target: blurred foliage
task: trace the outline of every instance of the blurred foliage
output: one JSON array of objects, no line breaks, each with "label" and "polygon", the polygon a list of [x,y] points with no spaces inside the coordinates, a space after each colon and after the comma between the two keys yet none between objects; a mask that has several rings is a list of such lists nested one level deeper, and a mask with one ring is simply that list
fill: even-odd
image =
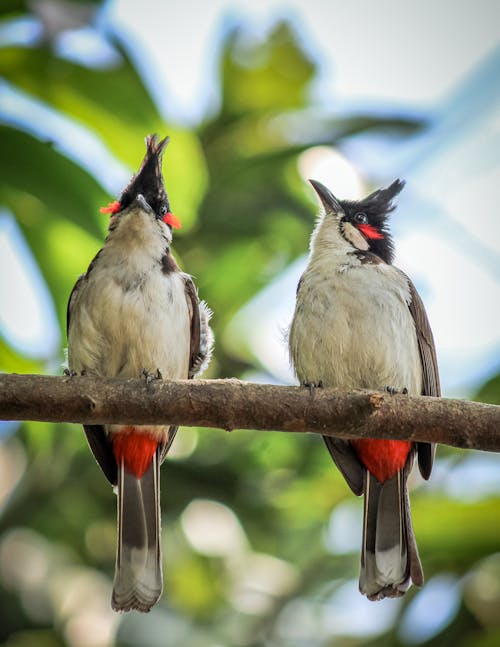
[{"label": "blurred foliage", "polygon": [[495,404],[500,404],[500,375],[496,375],[487,381],[479,390],[474,396],[474,400]]},{"label": "blurred foliage", "polygon": [[[161,602],[149,616],[117,616],[108,608],[115,549],[114,496],[94,463],[77,426],[26,422],[10,437],[11,427],[0,427],[5,437],[0,448],[0,645],[6,647],[202,645],[327,647],[331,645],[414,645],[403,624],[420,594],[412,589],[402,601],[378,603],[396,607],[394,623],[379,637],[358,635],[355,628],[337,632],[328,617],[335,614],[335,594],[358,575],[358,544],[348,554],[329,553],[326,538],[330,514],[354,499],[317,438],[242,432],[229,435],[217,430],[181,430],[163,472],[163,508],[165,553],[165,591]],[[317,144],[336,146],[344,139],[371,129],[403,136],[422,126],[414,122],[367,114],[334,119],[312,113],[308,95],[317,70],[288,22],[277,23],[264,41],[257,41],[240,25],[226,34],[220,53],[220,107],[193,132],[163,120],[119,33],[100,33],[114,50],[114,61],[106,66],[83,65],[60,57],[54,46],[59,31],[93,24],[93,13],[101,3],[58,2],[58,23],[51,22],[41,3],[9,0],[0,7],[3,30],[14,20],[30,16],[44,26],[39,39],[31,45],[0,47],[0,73],[14,89],[84,127],[132,172],[143,156],[143,137],[148,133],[170,134],[172,140],[165,157],[165,177],[171,201],[184,225],[174,243],[181,263],[195,276],[201,295],[215,311],[216,358],[208,374],[212,377],[241,376],[257,367],[242,341],[226,340],[226,326],[246,303],[306,249],[315,208],[296,169],[299,153]],[[21,120],[0,126],[0,203],[13,213],[49,289],[64,336],[66,302],[73,284],[102,243],[106,222],[97,210],[111,198],[96,177],[49,142],[39,140],[39,129]],[[437,636],[419,641],[425,645],[485,646],[498,644],[500,594],[500,499],[492,498],[464,502],[449,498],[440,487],[416,489],[412,496],[415,526],[428,581],[441,574],[455,574],[459,593],[457,611]],[[30,357],[0,338],[0,369],[27,372],[53,371],[63,357]],[[220,521],[201,533],[191,526],[190,505],[195,500]],[[484,386],[477,398],[499,402],[499,377]],[[220,537],[216,546],[203,547],[203,532]],[[448,452],[458,464],[465,453]]]}]

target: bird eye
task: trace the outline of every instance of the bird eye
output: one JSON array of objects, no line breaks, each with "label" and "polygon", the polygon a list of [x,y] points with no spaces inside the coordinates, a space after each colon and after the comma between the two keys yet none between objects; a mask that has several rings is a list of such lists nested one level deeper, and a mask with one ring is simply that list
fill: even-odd
[{"label": "bird eye", "polygon": [[163,220],[168,211],[168,207],[164,204],[162,204],[159,208],[158,210],[157,217],[159,220]]},{"label": "bird eye", "polygon": [[367,224],[368,220],[367,215],[363,212],[359,212],[354,215],[354,222],[358,224]]}]

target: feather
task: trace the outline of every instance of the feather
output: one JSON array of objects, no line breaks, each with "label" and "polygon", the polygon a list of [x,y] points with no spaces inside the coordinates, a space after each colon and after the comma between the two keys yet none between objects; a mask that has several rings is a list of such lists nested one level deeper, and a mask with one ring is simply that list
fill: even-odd
[{"label": "feather", "polygon": [[[422,301],[415,287],[410,279],[406,277],[410,292],[410,300],[408,306],[414,321],[419,351],[422,367],[422,395],[440,397],[441,393],[439,374],[434,339],[428,318]],[[423,478],[428,479],[431,473],[435,452],[435,443],[417,443],[419,469]]]},{"label": "feather", "polygon": [[138,478],[124,467],[123,460],[118,467],[118,542],[115,574],[112,597],[112,606],[115,611],[128,611],[133,609],[147,613],[160,597],[162,590],[162,576],[160,530],[160,487],[158,454],[156,452],[148,469],[142,477]]}]

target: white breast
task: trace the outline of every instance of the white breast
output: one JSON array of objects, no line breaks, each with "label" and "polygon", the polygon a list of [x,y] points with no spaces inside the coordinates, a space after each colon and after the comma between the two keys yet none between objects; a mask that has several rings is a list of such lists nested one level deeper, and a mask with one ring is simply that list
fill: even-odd
[{"label": "white breast", "polygon": [[77,371],[85,370],[90,373],[106,376],[139,377],[143,368],[152,373],[158,369],[166,379],[187,378],[190,347],[190,315],[185,293],[184,275],[179,272],[164,274],[158,261],[145,255],[136,262],[132,258],[122,264],[98,262],[80,289],[73,305],[68,343],[70,368]]},{"label": "white breast", "polygon": [[335,266],[325,258],[309,265],[303,277],[290,332],[290,354],[299,381],[322,382],[326,385],[347,388],[363,388],[384,389],[387,385],[400,389],[406,387],[410,393],[420,393],[422,380],[420,360],[414,323],[408,307],[409,289],[405,277],[394,267],[384,264],[364,264],[353,262]]}]

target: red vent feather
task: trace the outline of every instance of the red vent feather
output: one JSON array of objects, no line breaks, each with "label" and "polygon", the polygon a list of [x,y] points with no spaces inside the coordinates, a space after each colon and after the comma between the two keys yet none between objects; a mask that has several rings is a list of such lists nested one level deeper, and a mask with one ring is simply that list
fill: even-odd
[{"label": "red vent feather", "polygon": [[374,475],[381,484],[390,479],[399,471],[403,468],[406,462],[412,446],[412,442],[375,439],[360,439],[351,441],[354,446],[360,460],[370,473]]},{"label": "red vent feather", "polygon": [[125,427],[124,430],[118,433],[113,436],[113,450],[117,463],[123,462],[125,469],[139,479],[145,474],[151,464],[153,457],[158,445],[158,440],[146,432],[136,432],[134,427]]}]

